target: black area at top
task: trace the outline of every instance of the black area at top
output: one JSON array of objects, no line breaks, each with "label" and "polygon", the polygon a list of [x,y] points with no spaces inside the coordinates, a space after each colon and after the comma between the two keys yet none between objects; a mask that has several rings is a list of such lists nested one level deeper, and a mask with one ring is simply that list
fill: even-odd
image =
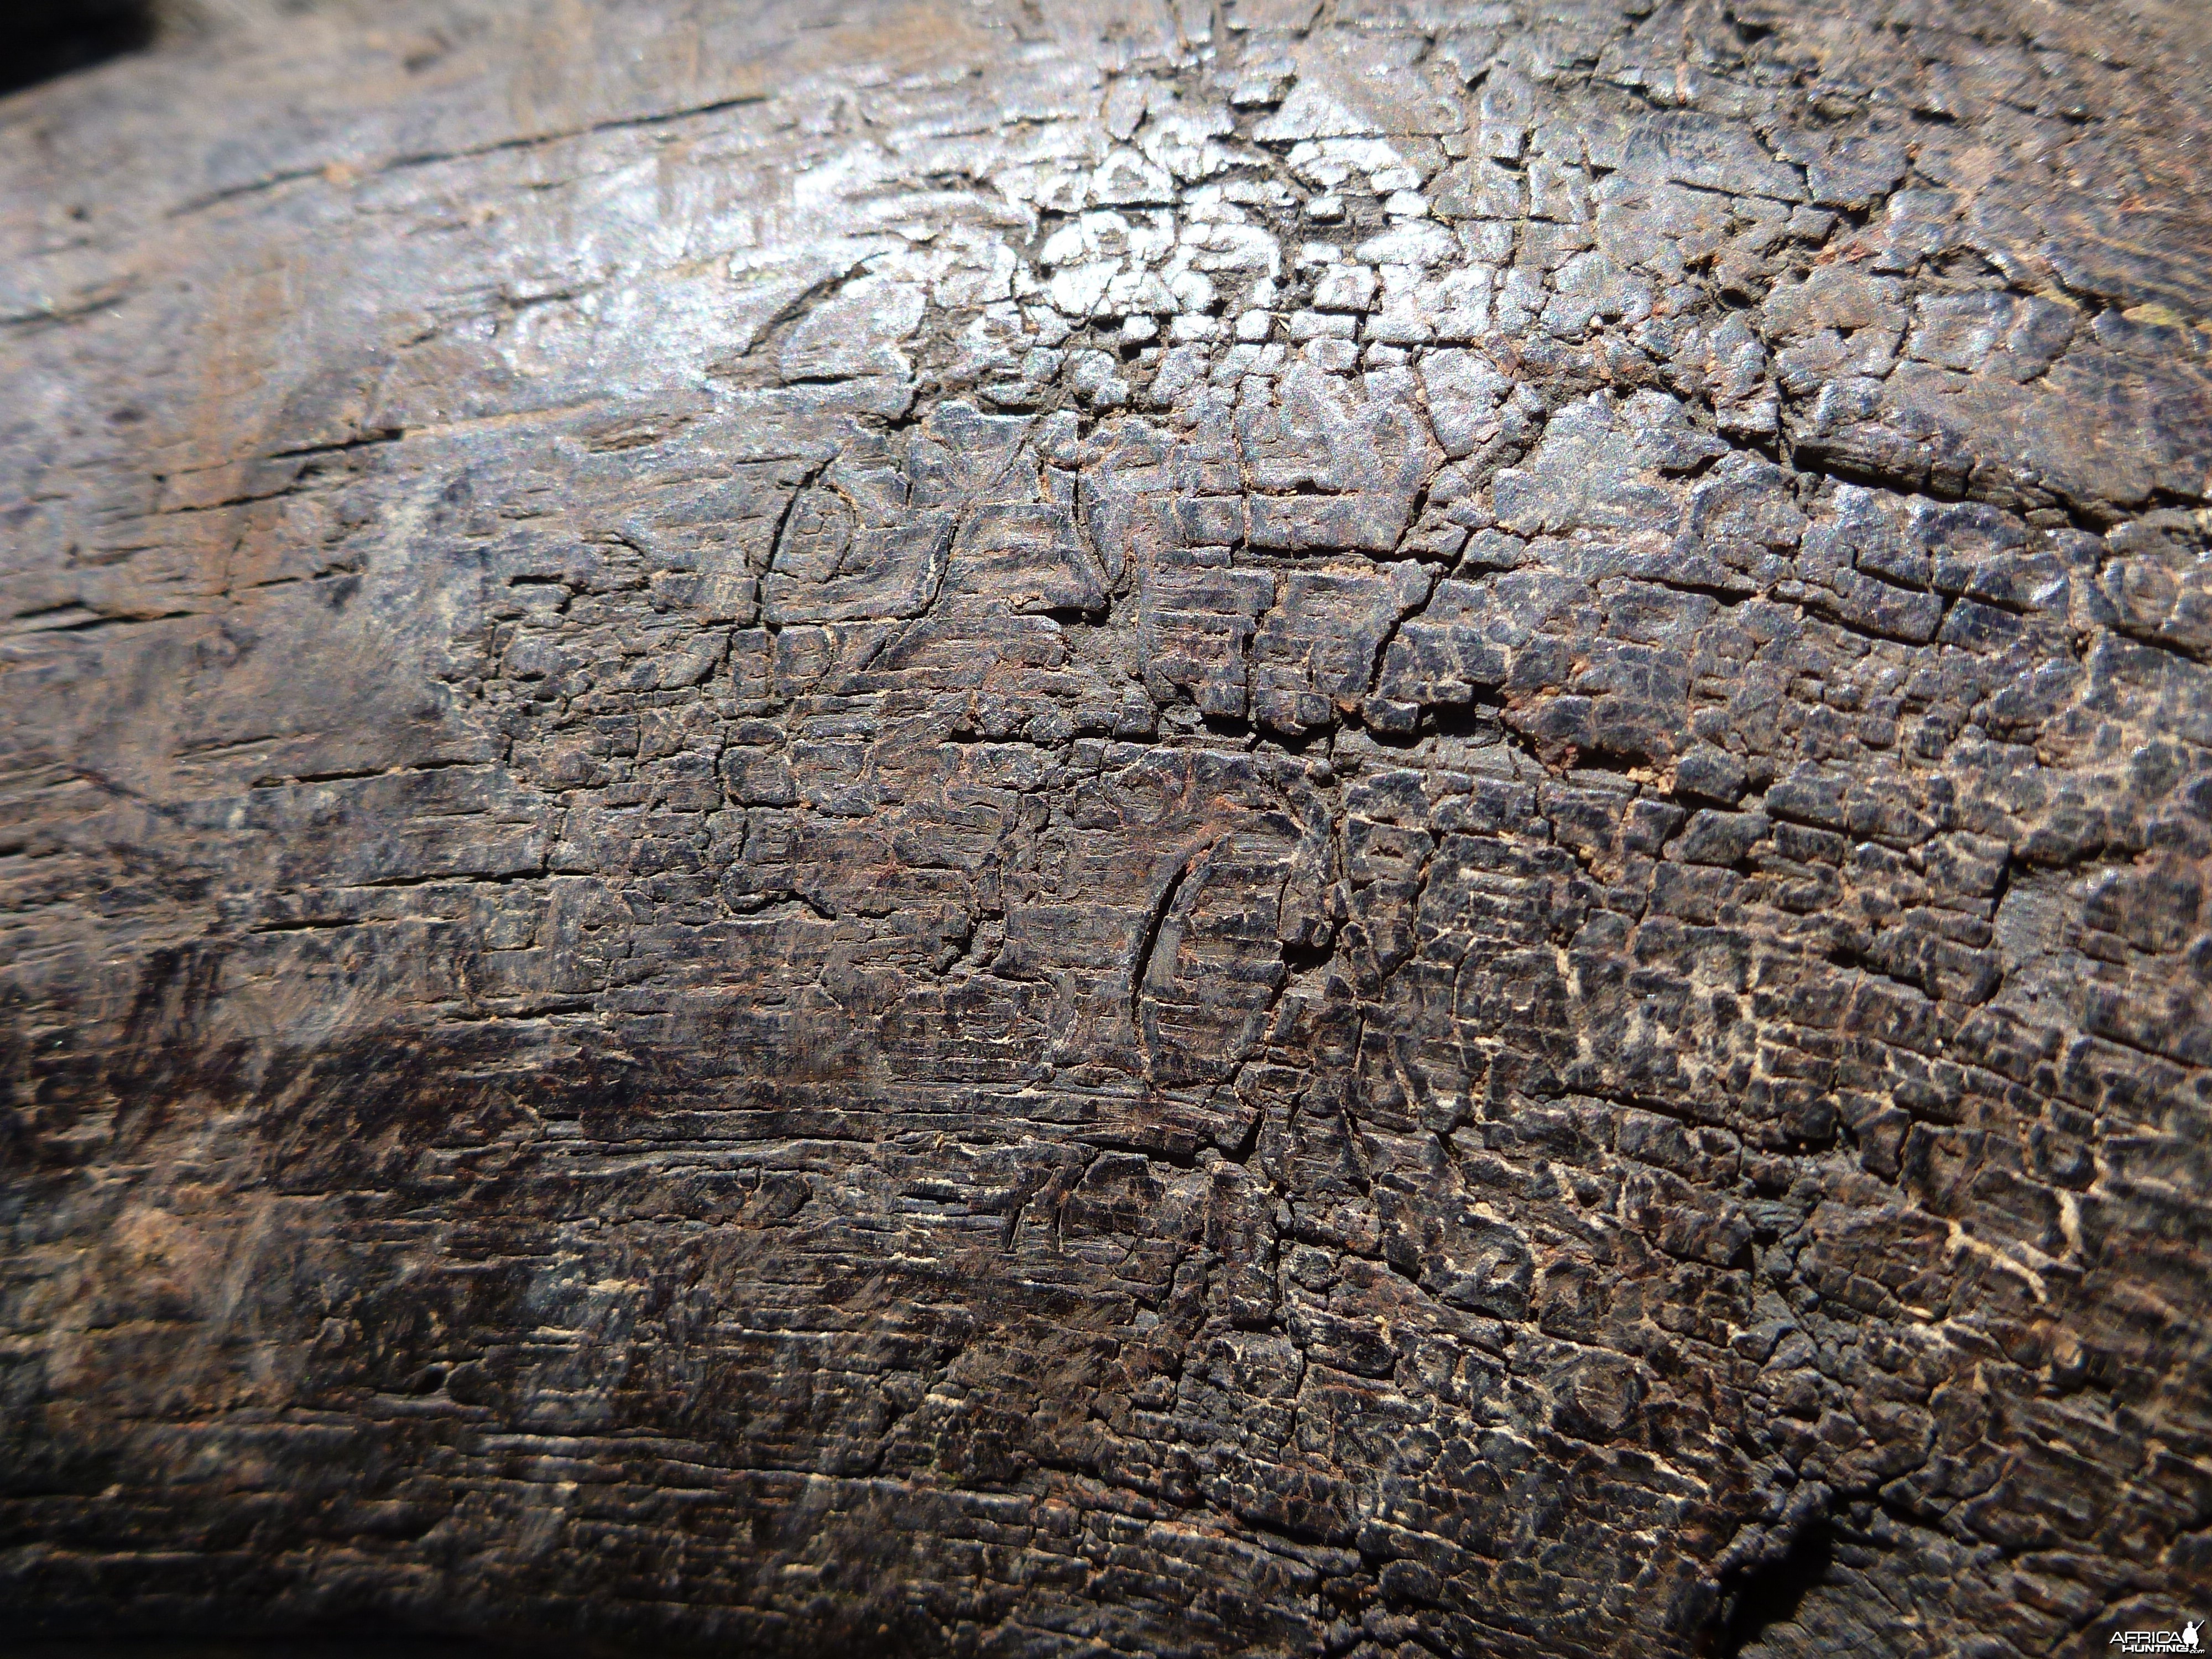
[{"label": "black area at top", "polygon": [[[88,1638],[33,1643],[9,1650],[12,1659],[521,1659],[522,1650],[498,1644],[422,1635],[349,1636],[314,1631],[291,1637],[194,1638]],[[538,1647],[536,1653],[569,1659],[569,1649]],[[596,1649],[578,1651],[597,1654]]]},{"label": "black area at top", "polygon": [[155,34],[151,0],[0,0],[0,96],[146,46]]}]

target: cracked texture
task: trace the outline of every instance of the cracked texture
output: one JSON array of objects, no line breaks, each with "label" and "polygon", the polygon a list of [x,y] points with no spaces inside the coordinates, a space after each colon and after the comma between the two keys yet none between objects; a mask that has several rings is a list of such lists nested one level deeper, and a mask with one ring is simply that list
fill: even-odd
[{"label": "cracked texture", "polygon": [[289,17],[253,39],[172,47],[0,102],[0,602],[1,1583],[33,1630],[396,1616],[774,1654],[2099,1654],[2114,1626],[2176,1625],[2212,1590],[2212,1326],[2205,1322],[2212,823],[2212,144],[2204,16],[2185,4],[1736,0],[1166,0],[492,7],[449,0]]}]

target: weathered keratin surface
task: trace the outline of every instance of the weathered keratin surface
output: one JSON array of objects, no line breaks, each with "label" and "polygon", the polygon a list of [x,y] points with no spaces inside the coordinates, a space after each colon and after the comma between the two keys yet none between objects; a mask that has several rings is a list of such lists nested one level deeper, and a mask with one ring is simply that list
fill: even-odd
[{"label": "weathered keratin surface", "polygon": [[2047,1654],[2211,1610],[2212,595],[2205,504],[2212,459],[2212,24],[2193,0],[1227,0],[362,5],[123,62],[0,101],[0,1057],[1,1593],[15,1632],[382,1614],[773,1654]]}]

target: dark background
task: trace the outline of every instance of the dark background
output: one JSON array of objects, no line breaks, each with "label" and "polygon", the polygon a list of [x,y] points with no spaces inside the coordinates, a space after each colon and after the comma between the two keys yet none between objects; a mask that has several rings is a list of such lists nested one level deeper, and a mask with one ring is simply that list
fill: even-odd
[{"label": "dark background", "polygon": [[0,94],[5,94],[149,45],[157,32],[156,8],[152,0],[10,0],[0,8]]}]

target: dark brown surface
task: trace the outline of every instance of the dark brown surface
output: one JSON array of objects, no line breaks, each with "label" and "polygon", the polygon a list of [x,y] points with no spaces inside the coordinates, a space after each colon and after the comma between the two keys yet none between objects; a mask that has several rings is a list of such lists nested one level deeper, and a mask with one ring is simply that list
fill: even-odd
[{"label": "dark brown surface", "polygon": [[2206,1283],[2212,817],[2212,258],[2206,14],[2187,3],[1449,4],[1407,0],[595,6],[346,6],[154,51],[0,101],[0,1054],[1,1057],[0,1589],[15,1633],[298,1628],[347,1619],[762,1654],[2051,1654],[2212,1611],[2212,1305]]}]

